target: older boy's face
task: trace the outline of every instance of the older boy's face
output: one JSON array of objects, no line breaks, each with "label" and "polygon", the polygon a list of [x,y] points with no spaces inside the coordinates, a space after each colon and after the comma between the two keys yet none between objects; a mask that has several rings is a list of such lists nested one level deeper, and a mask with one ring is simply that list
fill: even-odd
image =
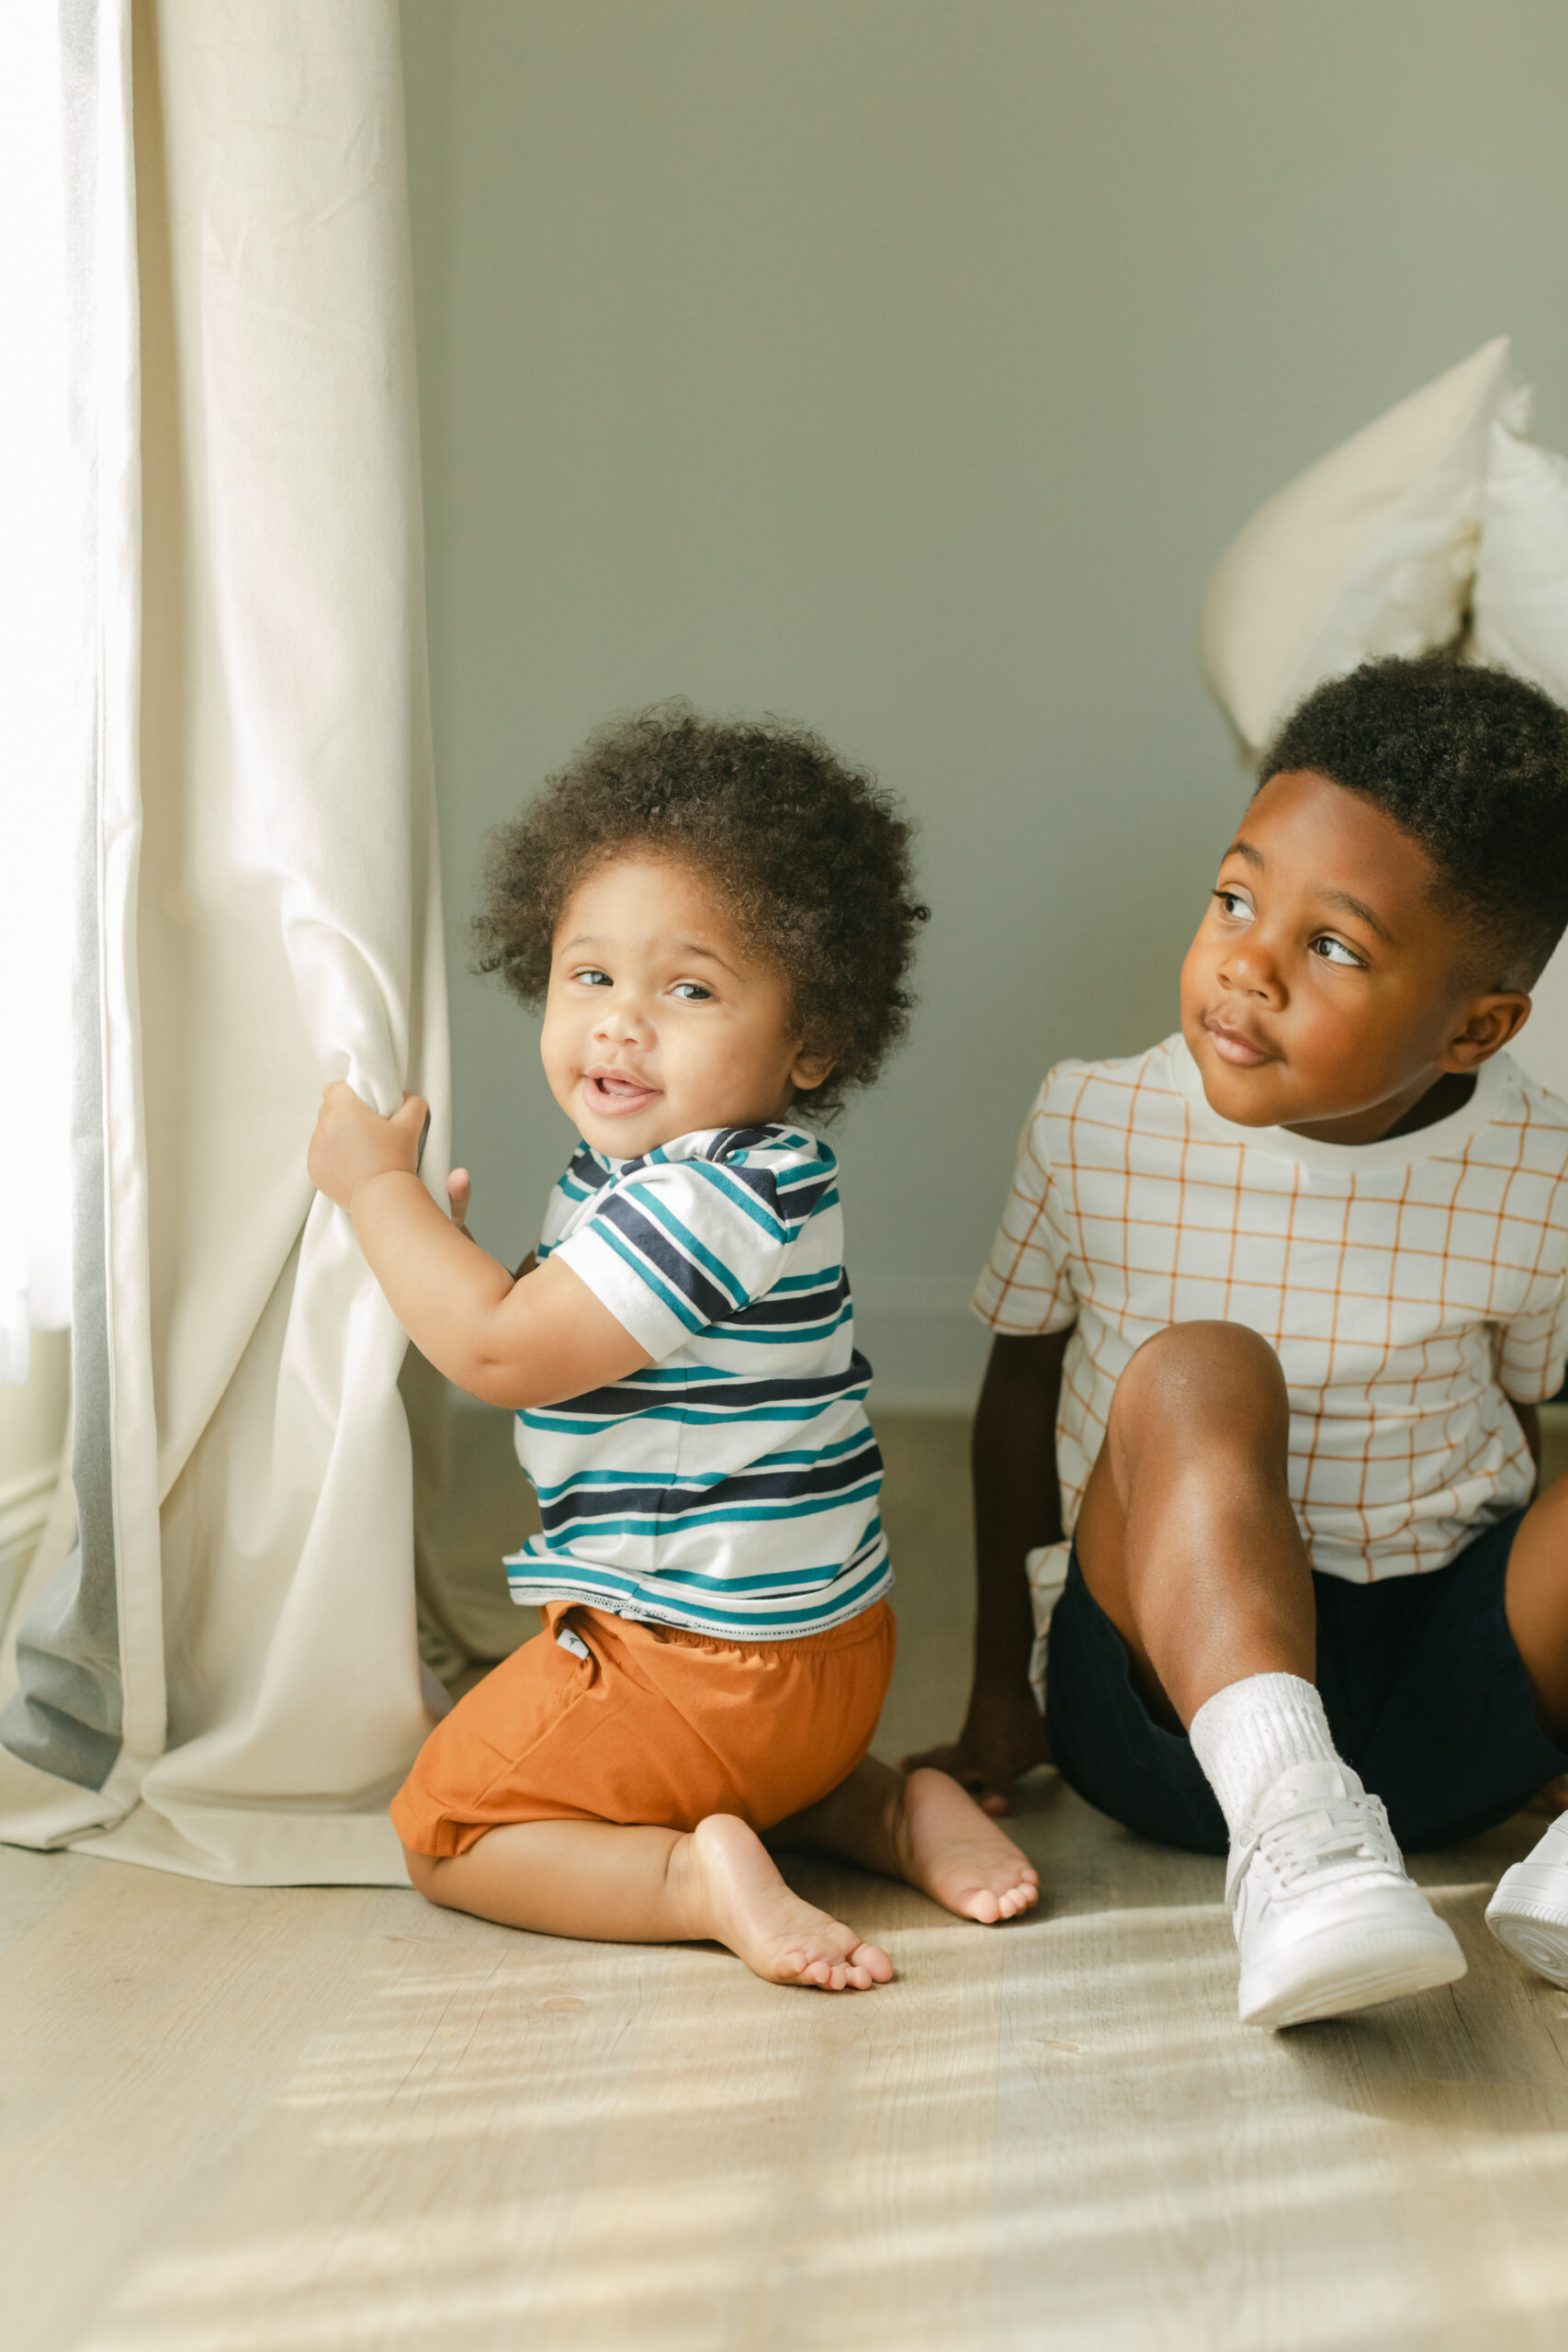
[{"label": "older boy's face", "polygon": [[785,1116],[796,1092],[822,1082],[828,1065],[803,1053],[792,1032],[787,990],[780,975],[752,956],[704,876],[672,861],[626,856],[591,874],[568,901],[555,940],[541,1043],[542,1061],[554,1096],[589,1144],[613,1159],[635,1159],[682,1135],[716,1128],[762,1124]]},{"label": "older boy's face", "polygon": [[1181,1024],[1212,1107],[1224,1118],[1249,1126],[1280,1125],[1321,1140],[1349,1144],[1371,1142],[1392,1129],[1446,1075],[1465,1076],[1509,1040],[1529,1012],[1529,998],[1518,991],[1476,990],[1464,978],[1465,933],[1430,897],[1435,870],[1420,847],[1373,804],[1308,770],[1275,775],[1248,807],[1181,973]]}]

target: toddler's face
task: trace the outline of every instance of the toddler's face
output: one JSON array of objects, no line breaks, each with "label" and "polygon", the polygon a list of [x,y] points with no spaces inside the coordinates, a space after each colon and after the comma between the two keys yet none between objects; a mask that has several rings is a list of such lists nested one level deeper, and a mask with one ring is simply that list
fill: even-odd
[{"label": "toddler's face", "polygon": [[1253,799],[1224,862],[1207,914],[1187,956],[1181,976],[1181,1024],[1212,1108],[1242,1125],[1281,1125],[1319,1139],[1356,1145],[1386,1134],[1443,1075],[1471,1073],[1520,1027],[1530,1001],[1520,991],[1475,989],[1463,976],[1471,944],[1458,920],[1432,897],[1435,871],[1424,851],[1376,806],[1311,771],[1277,775]]},{"label": "toddler's face", "polygon": [[674,861],[627,855],[595,870],[580,885],[565,909],[556,934],[541,1043],[542,1060],[554,1097],[590,1145],[614,1159],[634,1159],[682,1135],[713,1128],[765,1124],[786,1116],[795,1095],[823,1082],[829,1065],[803,1053],[791,1025],[787,988],[777,971],[752,956],[705,876]]}]

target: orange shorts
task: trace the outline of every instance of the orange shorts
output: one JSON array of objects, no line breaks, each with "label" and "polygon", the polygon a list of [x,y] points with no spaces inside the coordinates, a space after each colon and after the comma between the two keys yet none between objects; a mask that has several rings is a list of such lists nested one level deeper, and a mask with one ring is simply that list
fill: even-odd
[{"label": "orange shorts", "polygon": [[[497,1667],[433,1731],[389,1810],[404,1847],[436,1858],[461,1854],[495,1826],[556,1817],[689,1829],[714,1813],[736,1814],[760,1832],[828,1795],[867,1754],[891,1677],[896,1638],[893,1613],[885,1600],[836,1628],[798,1639],[760,1643],[722,1640],[560,1601],[544,1609],[545,1631]],[[563,1624],[588,1648],[586,1660],[556,1642]]]}]

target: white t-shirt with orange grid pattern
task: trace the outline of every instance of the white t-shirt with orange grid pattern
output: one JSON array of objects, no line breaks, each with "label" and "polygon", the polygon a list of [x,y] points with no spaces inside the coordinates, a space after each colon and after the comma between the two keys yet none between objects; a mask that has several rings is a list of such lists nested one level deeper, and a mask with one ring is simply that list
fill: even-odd
[{"label": "white t-shirt with orange grid pattern", "polygon": [[[998,1333],[1042,1335],[1074,1326],[1065,1359],[1056,1450],[1066,1530],[1072,1530],[1122,1368],[1144,1340],[1174,1323],[1229,1318],[1259,1332],[1280,1357],[1291,1405],[1289,1487],[1314,1569],[1362,1583],[1444,1566],[1470,1537],[1529,1499],[1534,1470],[1510,1400],[1539,1402],[1562,1385],[1568,1339],[1568,1108],[1503,1055],[1483,1064],[1469,1103],[1448,1118],[1402,1138],[1348,1148],[1229,1123],[1209,1108],[1196,1065],[1179,1035],[1134,1059],[1061,1063],[1048,1075],[1023,1129],[1012,1189],[974,1306]],[[1047,1556],[1035,1572],[1043,1586],[1061,1570]]]}]

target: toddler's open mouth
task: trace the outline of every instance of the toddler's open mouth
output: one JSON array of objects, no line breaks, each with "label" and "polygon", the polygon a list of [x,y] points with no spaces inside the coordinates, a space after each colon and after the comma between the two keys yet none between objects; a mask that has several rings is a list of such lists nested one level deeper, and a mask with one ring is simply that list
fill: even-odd
[{"label": "toddler's open mouth", "polygon": [[589,1104],[602,1115],[614,1116],[626,1114],[647,1106],[656,1100],[659,1091],[625,1073],[611,1071],[590,1071],[584,1073],[583,1087]]}]

